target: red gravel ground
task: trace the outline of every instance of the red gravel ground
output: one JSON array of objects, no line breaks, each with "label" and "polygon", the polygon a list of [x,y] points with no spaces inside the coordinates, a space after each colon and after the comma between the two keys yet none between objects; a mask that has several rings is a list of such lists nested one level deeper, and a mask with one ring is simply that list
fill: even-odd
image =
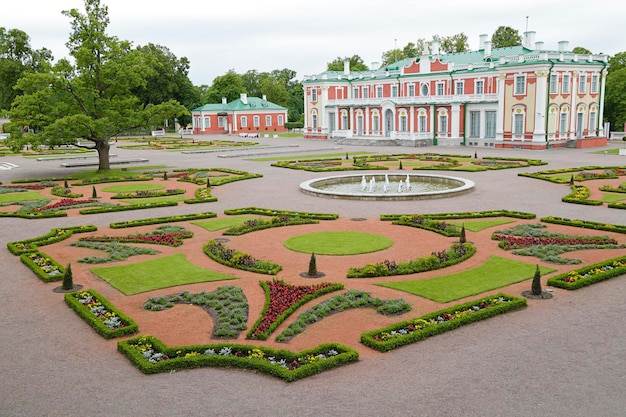
[{"label": "red gravel ground", "polygon": [[[63,304],[62,296],[51,291],[56,284],[44,284],[5,249],[0,253],[4,274],[0,289],[6,300],[0,311],[0,382],[4,392],[0,399],[0,416],[191,416],[328,416],[413,415],[436,416],[620,416],[626,407],[621,391],[626,375],[624,360],[623,294],[626,281],[621,277],[574,292],[556,290],[553,300],[529,300],[529,308],[477,323],[383,355],[359,344],[360,333],[395,322],[399,317],[385,317],[365,308],[326,317],[286,344],[270,341],[253,343],[300,351],[328,340],[339,342],[359,350],[360,362],[289,384],[274,378],[246,371],[210,368],[148,376],[142,375],[121,355],[115,352],[116,341],[104,341]],[[97,234],[122,234],[154,230],[155,226],[113,230],[106,227],[112,221],[203,211],[222,213],[224,209],[251,206],[340,213],[340,220],[273,229],[230,238],[228,246],[284,265],[277,278],[299,286],[320,281],[341,282],[348,288],[364,290],[379,298],[405,298],[414,309],[404,317],[413,317],[466,300],[460,300],[444,305],[372,284],[378,282],[431,277],[460,271],[482,264],[491,254],[548,266],[565,272],[574,266],[555,266],[500,250],[490,236],[494,228],[468,234],[468,240],[478,245],[479,253],[460,265],[417,275],[379,279],[346,279],[346,269],[388,259],[402,261],[447,248],[455,239],[378,220],[378,214],[508,209],[623,224],[623,211],[563,204],[558,200],[568,192],[566,187],[515,176],[519,170],[460,174],[477,182],[477,190],[466,196],[434,201],[404,202],[350,202],[305,196],[297,191],[299,181],[323,175],[283,170],[243,159],[221,159],[216,155],[181,155],[155,151],[147,153],[153,162],[188,167],[225,166],[264,174],[264,178],[214,188],[217,203],[93,216],[71,215],[67,218],[32,221],[0,218],[1,243],[42,235],[58,225],[97,224]],[[126,297],[87,270],[93,266],[73,262],[74,282],[95,289],[139,323],[141,334],[153,334],[171,346],[211,342],[212,320],[198,307],[179,305],[164,312],[149,312],[140,308],[147,294]],[[396,242],[391,248],[375,253],[345,257],[316,255],[318,269],[327,275],[319,280],[300,278],[299,273],[307,270],[310,255],[292,252],[281,245],[288,236],[323,230],[364,231],[388,236]],[[258,281],[272,277],[238,271],[216,264],[202,253],[202,245],[222,232],[210,232],[188,223],[181,223],[196,235],[178,248],[152,246],[164,254],[183,251],[194,264],[241,277],[237,280],[184,286],[190,291],[210,291],[224,284],[241,286],[250,301],[250,326],[261,313],[263,294]],[[489,150],[493,154],[550,160],[549,167],[624,164],[620,159],[573,150],[534,152]],[[3,184],[14,178],[60,175],[68,171],[17,157],[9,160],[22,166],[2,177]],[[80,236],[44,248],[51,257],[64,261],[96,252],[67,246]],[[565,254],[589,263],[624,254],[625,250],[593,250]],[[577,234],[607,234],[625,244],[623,235],[548,225],[549,230]],[[306,152],[333,145],[325,142],[294,140]],[[496,290],[517,296],[531,285],[529,281]],[[166,188],[196,187],[169,179]],[[179,292],[178,287],[150,292],[150,296]],[[91,195],[91,186],[72,190]],[[132,263],[154,257],[140,256],[129,259]],[[295,315],[277,329],[276,335],[294,319]],[[115,152],[133,157],[135,153],[120,149]],[[468,153],[461,149],[445,153]],[[243,333],[237,341],[246,342]]]}]

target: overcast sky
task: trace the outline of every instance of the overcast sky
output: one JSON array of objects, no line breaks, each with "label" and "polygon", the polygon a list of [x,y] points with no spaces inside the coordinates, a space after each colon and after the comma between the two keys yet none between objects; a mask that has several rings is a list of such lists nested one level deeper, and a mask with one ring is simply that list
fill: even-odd
[{"label": "overcast sky", "polygon": [[[450,36],[461,32],[467,35],[470,49],[478,49],[479,34],[492,35],[499,26],[509,26],[519,31],[520,35],[527,30],[536,32],[535,40],[544,42],[546,49],[558,49],[558,41],[569,40],[569,47],[583,46],[595,53],[615,54],[626,51],[623,20],[626,15],[626,2],[603,0],[526,0],[517,2],[496,0],[454,0],[425,2],[417,0],[376,1],[370,0],[351,1],[323,0],[312,1],[290,0],[189,0],[180,2],[156,0],[101,0],[109,9],[110,23],[108,33],[138,45],[153,43],[167,47],[177,57],[187,57],[191,62],[190,79],[196,85],[211,84],[214,78],[232,69],[241,74],[254,68],[260,72],[286,68],[296,71],[298,79],[324,71],[327,63],[337,58],[358,54],[368,66],[375,61],[380,62],[382,53],[395,47],[401,48],[420,38],[431,40],[433,35]],[[17,28],[27,33],[31,39],[31,47],[38,49],[44,46],[53,51],[55,60],[69,55],[65,46],[70,30],[70,21],[60,11],[76,8],[84,12],[83,0],[4,0],[0,6],[0,26],[8,29]]]}]

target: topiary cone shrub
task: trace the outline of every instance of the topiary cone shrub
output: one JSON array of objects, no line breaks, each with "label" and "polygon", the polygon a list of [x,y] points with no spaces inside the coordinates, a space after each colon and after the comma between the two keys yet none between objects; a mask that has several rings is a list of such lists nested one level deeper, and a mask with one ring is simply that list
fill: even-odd
[{"label": "topiary cone shrub", "polygon": [[312,253],[311,256],[309,263],[308,274],[310,276],[316,276],[318,273],[316,263],[316,258],[314,253]]},{"label": "topiary cone shrub", "polygon": [[62,290],[67,291],[72,290],[74,286],[73,283],[73,277],[71,269],[71,264],[68,264],[65,273],[63,277],[62,286]]},{"label": "topiary cone shrub", "polygon": [[209,188],[211,188],[210,180],[208,176],[207,178],[207,188],[206,186],[207,190]]},{"label": "topiary cone shrub", "polygon": [[399,170],[403,170],[402,160],[401,162],[400,160],[399,165]]},{"label": "topiary cone shrub", "polygon": [[163,180],[167,180],[168,179],[167,172],[168,171],[164,171],[163,178]]},{"label": "topiary cone shrub", "polygon": [[95,186],[96,185],[92,186],[92,198],[98,198],[97,192],[96,191]]},{"label": "topiary cone shrub", "polygon": [[533,279],[531,289],[532,294],[538,296],[542,294],[541,282],[540,278],[541,278],[540,270],[538,264],[536,266],[536,270]]},{"label": "topiary cone shrub", "polygon": [[64,188],[67,189],[69,188],[69,185],[67,179],[64,179]]},{"label": "topiary cone shrub", "polygon": [[459,240],[460,243],[462,244],[466,243],[466,234],[464,226],[464,224],[463,223],[461,230]]}]

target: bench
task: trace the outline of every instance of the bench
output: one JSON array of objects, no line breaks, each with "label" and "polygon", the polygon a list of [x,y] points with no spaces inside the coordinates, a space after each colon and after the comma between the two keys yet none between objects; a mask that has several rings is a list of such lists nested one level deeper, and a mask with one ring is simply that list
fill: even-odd
[{"label": "bench", "polygon": [[192,135],[193,133],[193,129],[191,128],[184,128],[180,130],[182,135]]},{"label": "bench", "polygon": [[[82,159],[95,158],[99,156],[96,154],[89,154],[91,155],[69,156],[62,156],[40,157],[35,160],[39,162],[43,161],[47,161],[68,160],[73,160]],[[115,154],[110,154],[108,157],[113,158],[118,156]]]},{"label": "bench", "polygon": [[154,137],[161,137],[165,136],[165,130],[163,129],[159,130],[155,130],[151,131],[151,136]]},{"label": "bench", "polygon": [[[98,166],[100,162],[96,161],[85,161],[83,162],[60,163],[60,166],[66,168],[80,167],[93,166]],[[134,158],[132,159],[118,160],[109,162],[111,165],[116,164],[143,163],[148,162],[150,159],[142,158]]]}]

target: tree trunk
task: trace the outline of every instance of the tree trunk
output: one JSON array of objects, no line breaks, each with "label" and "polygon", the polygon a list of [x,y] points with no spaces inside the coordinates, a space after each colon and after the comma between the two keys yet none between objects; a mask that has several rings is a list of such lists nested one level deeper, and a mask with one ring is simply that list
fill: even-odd
[{"label": "tree trunk", "polygon": [[110,170],[110,146],[107,140],[99,140],[95,142],[95,147],[98,153],[99,163],[98,171],[106,171]]}]

